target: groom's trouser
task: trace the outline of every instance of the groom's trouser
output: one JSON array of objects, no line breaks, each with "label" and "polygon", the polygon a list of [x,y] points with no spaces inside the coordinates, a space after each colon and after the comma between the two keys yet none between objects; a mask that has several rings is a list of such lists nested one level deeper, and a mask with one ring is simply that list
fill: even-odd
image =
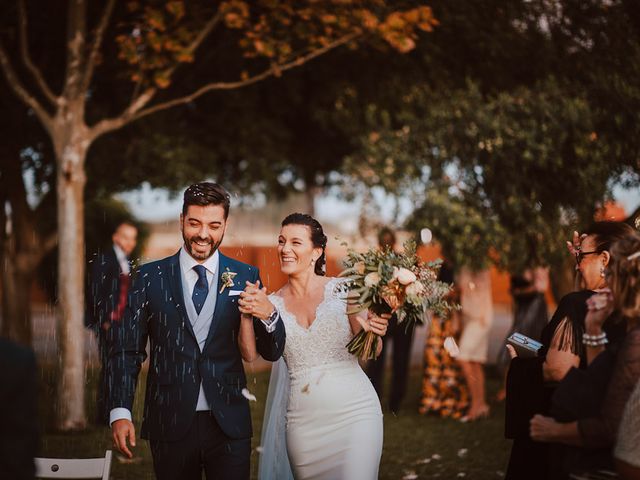
[{"label": "groom's trouser", "polygon": [[153,458],[155,475],[158,480],[201,480],[203,469],[207,480],[248,480],[250,475],[250,465],[251,439],[232,439],[225,435],[210,412],[197,412],[193,422],[187,433],[181,440],[169,442],[151,440],[150,445]]}]

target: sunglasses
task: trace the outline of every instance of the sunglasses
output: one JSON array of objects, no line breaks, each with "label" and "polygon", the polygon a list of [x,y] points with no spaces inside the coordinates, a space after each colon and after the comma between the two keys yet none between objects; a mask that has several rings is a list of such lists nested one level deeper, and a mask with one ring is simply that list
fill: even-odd
[{"label": "sunglasses", "polygon": [[575,256],[577,265],[580,265],[585,256],[593,254],[599,254],[602,252],[596,251],[584,252],[580,251],[575,254]]}]

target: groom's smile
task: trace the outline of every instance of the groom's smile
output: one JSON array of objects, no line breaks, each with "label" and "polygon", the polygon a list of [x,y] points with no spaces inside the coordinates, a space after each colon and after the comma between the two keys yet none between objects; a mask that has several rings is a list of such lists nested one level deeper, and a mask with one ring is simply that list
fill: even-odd
[{"label": "groom's smile", "polygon": [[204,261],[213,255],[223,240],[226,229],[226,221],[224,209],[220,206],[216,205],[210,205],[204,206],[190,205],[185,215],[181,215],[181,229],[185,248],[192,257],[200,262]]}]

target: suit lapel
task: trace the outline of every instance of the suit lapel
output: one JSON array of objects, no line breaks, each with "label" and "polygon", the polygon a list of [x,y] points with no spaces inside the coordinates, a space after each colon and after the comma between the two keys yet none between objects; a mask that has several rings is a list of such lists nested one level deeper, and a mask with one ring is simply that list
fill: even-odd
[{"label": "suit lapel", "polygon": [[228,266],[228,258],[220,253],[219,254],[218,277],[216,291],[208,293],[217,295],[215,307],[209,331],[203,350],[204,352],[212,340],[217,326],[221,320],[221,316],[226,306],[229,296],[229,287],[225,288],[221,293],[219,293],[222,288],[223,282],[222,276],[225,271],[226,273]]},{"label": "suit lapel", "polygon": [[185,297],[182,286],[182,277],[179,259],[180,251],[178,253],[169,258],[168,275],[172,298],[179,311],[181,318],[183,324],[197,342],[197,339],[185,307]]}]

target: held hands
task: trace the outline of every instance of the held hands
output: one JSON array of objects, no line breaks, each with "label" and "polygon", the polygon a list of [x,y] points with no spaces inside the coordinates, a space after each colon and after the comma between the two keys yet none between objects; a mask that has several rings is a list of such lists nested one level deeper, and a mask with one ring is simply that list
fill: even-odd
[{"label": "held hands", "polygon": [[383,314],[379,316],[369,310],[368,309],[366,320],[358,315],[358,321],[366,332],[370,331],[374,333],[379,336],[384,336],[387,332],[389,320],[392,316],[389,314]]},{"label": "held hands", "polygon": [[129,449],[127,445],[127,437],[132,448],[136,446],[135,428],[132,422],[126,419],[119,419],[112,423],[112,435],[114,447],[129,458],[133,458],[133,454]]},{"label": "held hands", "polygon": [[268,319],[273,312],[275,307],[273,305],[269,300],[267,296],[267,291],[266,287],[260,288],[260,282],[257,280],[255,284],[247,281],[245,289],[240,295],[240,298],[238,302],[240,311],[244,319],[247,316],[252,316],[264,320]]}]

